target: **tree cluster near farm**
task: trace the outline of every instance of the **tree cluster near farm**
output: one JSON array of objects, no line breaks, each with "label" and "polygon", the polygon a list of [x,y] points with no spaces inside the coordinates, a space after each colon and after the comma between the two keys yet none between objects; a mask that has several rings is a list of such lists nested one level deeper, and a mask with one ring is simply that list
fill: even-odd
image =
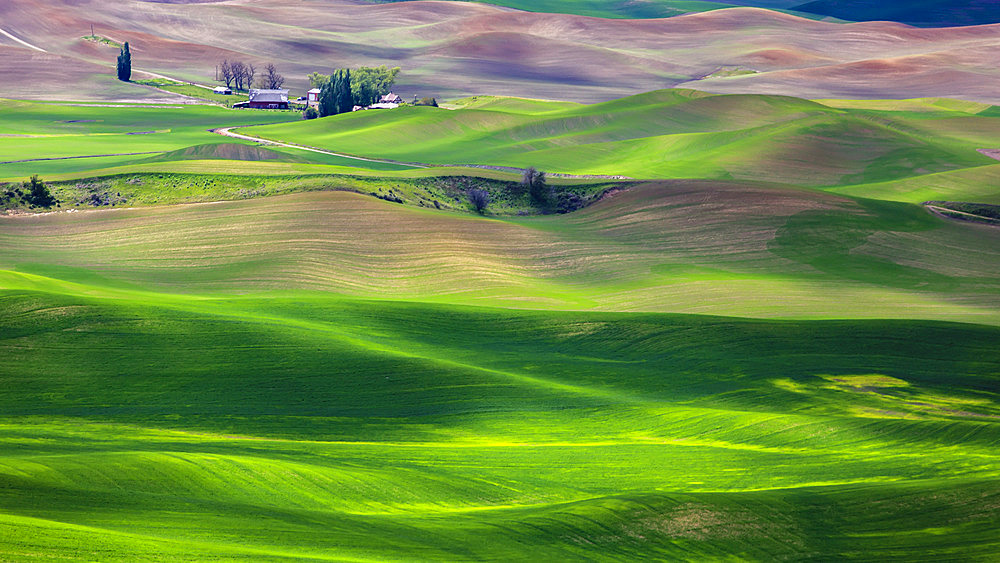
[{"label": "tree cluster near farm", "polygon": [[362,67],[354,69],[338,69],[329,76],[314,72],[307,76],[311,87],[322,90],[319,96],[319,113],[321,117],[349,112],[356,106],[366,107],[376,103],[383,96],[389,93],[401,69],[396,67],[390,69],[383,65],[379,67]]},{"label": "tree cluster near farm", "polygon": [[221,79],[225,83],[227,87],[234,88],[238,90],[246,90],[251,88],[254,83],[254,79],[258,72],[256,66],[252,63],[246,63],[242,61],[231,61],[225,58],[218,66]]},{"label": "tree cluster near farm", "polygon": [[1000,551],[1000,77],[994,59],[1000,27],[991,2],[578,0],[437,1],[325,0],[46,2],[5,0],[0,9],[0,187],[0,561],[913,561],[997,561]]}]

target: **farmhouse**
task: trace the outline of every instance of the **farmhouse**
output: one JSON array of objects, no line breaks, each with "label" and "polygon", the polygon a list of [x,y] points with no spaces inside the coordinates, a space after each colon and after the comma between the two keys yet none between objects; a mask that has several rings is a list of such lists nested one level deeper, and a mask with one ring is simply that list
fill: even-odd
[{"label": "farmhouse", "polygon": [[220,95],[232,95],[233,91],[229,88],[224,86],[214,87],[213,93]]},{"label": "farmhouse", "polygon": [[403,102],[403,99],[398,95],[390,92],[390,93],[385,95],[380,98],[379,103],[382,104],[399,104]]},{"label": "farmhouse", "polygon": [[249,97],[248,101],[234,104],[234,108],[273,109],[289,109],[288,94],[289,90],[281,89],[252,89],[249,93]]}]

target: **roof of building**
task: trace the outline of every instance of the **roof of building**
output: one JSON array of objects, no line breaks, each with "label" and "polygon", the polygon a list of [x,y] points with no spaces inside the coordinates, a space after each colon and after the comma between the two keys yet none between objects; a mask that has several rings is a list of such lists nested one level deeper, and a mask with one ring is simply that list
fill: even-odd
[{"label": "roof of building", "polygon": [[282,90],[260,89],[252,89],[249,93],[249,101],[263,103],[275,103],[288,102],[288,90],[280,89]]},{"label": "roof of building", "polygon": [[367,109],[395,109],[399,107],[399,104],[396,103],[385,102],[373,104],[367,107]]},{"label": "roof of building", "polygon": [[383,96],[382,97],[380,101],[385,102],[393,102],[398,101],[403,99],[399,96],[390,92],[390,93]]},{"label": "roof of building", "polygon": [[321,89],[317,88],[314,88],[310,90],[309,89],[308,93],[317,93],[315,94],[321,93]]}]

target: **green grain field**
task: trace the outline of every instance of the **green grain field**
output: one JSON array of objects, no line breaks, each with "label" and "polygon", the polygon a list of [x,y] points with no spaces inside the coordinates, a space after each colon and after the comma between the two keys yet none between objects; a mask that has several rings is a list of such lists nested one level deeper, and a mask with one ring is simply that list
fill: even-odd
[{"label": "green grain field", "polygon": [[[60,204],[51,210],[17,208],[0,219],[0,561],[435,561],[996,560],[1000,544],[1000,228],[933,215],[921,201],[947,202],[953,209],[993,210],[1000,165],[977,149],[994,148],[999,115],[991,106],[949,100],[841,101],[663,91],[594,105],[481,96],[432,107],[360,113],[303,122],[296,113],[235,111],[215,106],[115,107],[9,102],[0,103],[0,182],[42,173]],[[536,166],[554,173],[638,178],[551,178],[555,195],[573,194],[587,205],[568,214],[546,214],[517,184],[517,172],[461,165]],[[208,131],[219,127],[357,156],[442,166],[416,168],[230,139]],[[483,217],[472,212],[465,193],[484,188],[495,199]]]},{"label": "green grain field", "polygon": [[[240,157],[237,151],[225,148],[213,154],[211,145],[244,145],[252,147],[255,143],[226,137],[210,131],[219,128],[301,121],[301,114],[295,111],[235,110],[209,105],[77,104],[71,103],[46,103],[0,100],[0,180],[16,180],[36,173],[48,177],[67,175],[75,177],[92,177],[97,170],[157,162],[183,162],[197,159],[242,161],[243,170],[261,161],[280,161],[365,170],[402,170],[406,167],[367,162],[283,147],[271,147],[266,149],[284,157],[271,159]],[[201,171],[218,171],[211,163]]]},{"label": "green grain field", "polygon": [[320,561],[734,559],[989,560],[1000,548],[995,532],[1000,506],[1000,314],[997,230],[937,219],[915,205],[846,198],[805,189],[703,182],[653,182],[618,193],[574,214],[501,220],[411,207],[345,192],[313,192],[227,203],[154,207],[0,218],[0,377],[5,383],[0,421],[0,551],[8,559]]},{"label": "green grain field", "polygon": [[[857,196],[917,203],[933,199],[983,198],[996,204],[1000,195],[994,182],[1000,163],[976,151],[994,146],[1000,136],[1000,119],[993,106],[947,100],[917,100],[893,102],[817,102],[781,96],[749,95],[712,95],[689,90],[664,90],[598,104],[586,105],[481,97],[451,103],[453,110],[421,107],[403,108],[389,112],[367,111],[309,122],[245,128],[240,131],[267,139],[295,142],[350,154],[436,164],[487,164],[518,167],[534,166],[553,173],[593,175],[624,175],[636,178],[700,178],[716,180],[760,180],[841,191]],[[399,138],[400,142],[384,143],[385,138]]]}]

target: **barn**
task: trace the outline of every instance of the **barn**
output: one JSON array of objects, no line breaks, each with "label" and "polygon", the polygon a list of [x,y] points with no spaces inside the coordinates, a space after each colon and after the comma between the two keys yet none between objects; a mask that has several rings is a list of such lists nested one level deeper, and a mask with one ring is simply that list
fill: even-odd
[{"label": "barn", "polygon": [[234,104],[234,107],[242,108],[263,109],[289,109],[288,94],[289,90],[281,89],[252,89],[249,93],[249,97],[248,101]]}]

